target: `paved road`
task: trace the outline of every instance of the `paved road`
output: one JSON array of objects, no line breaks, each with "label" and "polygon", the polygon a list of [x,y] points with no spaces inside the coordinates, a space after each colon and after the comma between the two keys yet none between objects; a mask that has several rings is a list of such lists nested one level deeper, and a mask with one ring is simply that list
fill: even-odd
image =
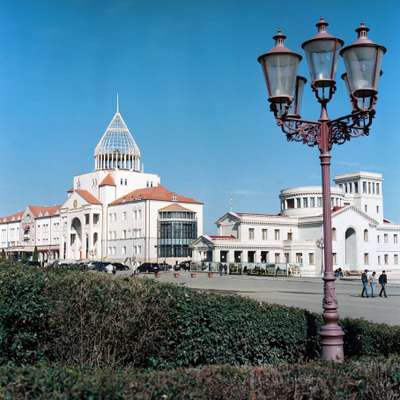
[{"label": "paved road", "polygon": [[[322,292],[322,281],[318,278],[282,278],[239,276],[215,276],[209,279],[206,274],[199,273],[195,278],[191,278],[188,273],[180,273],[180,278],[174,278],[172,272],[161,273],[160,282],[171,282],[192,288],[205,289],[226,292],[232,292],[261,301],[305,308],[315,312],[321,312]],[[341,317],[364,318],[371,321],[388,323],[394,325],[400,325],[400,285],[387,286],[388,298],[360,298],[361,284],[357,281],[337,281],[337,292]]]}]

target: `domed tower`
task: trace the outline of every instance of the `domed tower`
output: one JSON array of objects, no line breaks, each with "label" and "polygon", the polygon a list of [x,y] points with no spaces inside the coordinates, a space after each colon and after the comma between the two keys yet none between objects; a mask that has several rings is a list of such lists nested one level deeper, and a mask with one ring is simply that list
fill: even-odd
[{"label": "domed tower", "polygon": [[106,130],[96,147],[94,155],[95,159],[95,170],[114,170],[116,169],[127,170],[140,172],[142,171],[140,150],[121,115],[119,111],[118,98],[117,96],[117,110]]}]

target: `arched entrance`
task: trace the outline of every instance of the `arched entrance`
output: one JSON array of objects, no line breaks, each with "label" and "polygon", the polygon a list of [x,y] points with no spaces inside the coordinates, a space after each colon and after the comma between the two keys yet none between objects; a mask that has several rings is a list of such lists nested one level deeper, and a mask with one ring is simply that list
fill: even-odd
[{"label": "arched entrance", "polygon": [[72,221],[71,223],[70,236],[70,248],[71,254],[73,259],[81,259],[82,239],[82,226],[81,222],[79,218],[75,217]]},{"label": "arched entrance", "polygon": [[348,228],[345,233],[345,262],[346,266],[352,268],[356,269],[357,265],[357,250],[356,233],[354,229],[352,228]]}]

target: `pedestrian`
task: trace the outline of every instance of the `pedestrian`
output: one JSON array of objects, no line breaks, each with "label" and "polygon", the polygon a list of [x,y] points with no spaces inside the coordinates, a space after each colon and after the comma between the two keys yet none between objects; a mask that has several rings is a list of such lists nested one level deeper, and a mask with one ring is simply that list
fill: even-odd
[{"label": "pedestrian", "polygon": [[372,274],[369,279],[369,283],[371,288],[371,297],[375,297],[374,294],[374,290],[375,290],[377,286],[378,280],[376,276],[376,272],[374,271],[373,270]]},{"label": "pedestrian", "polygon": [[222,276],[223,274],[223,264],[221,263],[219,263],[219,275]]},{"label": "pedestrian", "polygon": [[361,295],[361,297],[369,297],[368,294],[368,277],[367,275],[368,271],[369,270],[365,269],[361,276],[361,279],[363,287]]},{"label": "pedestrian", "polygon": [[379,296],[382,297],[382,293],[383,293],[385,298],[387,298],[387,295],[385,287],[387,283],[387,276],[385,271],[384,269],[379,277],[378,281],[381,286],[381,290],[380,291]]},{"label": "pedestrian", "polygon": [[228,268],[227,264],[224,264],[224,274],[227,275]]}]

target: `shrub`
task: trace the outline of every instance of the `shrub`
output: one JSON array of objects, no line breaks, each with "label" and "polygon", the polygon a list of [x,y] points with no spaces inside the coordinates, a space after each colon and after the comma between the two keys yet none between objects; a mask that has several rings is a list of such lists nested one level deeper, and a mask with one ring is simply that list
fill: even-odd
[{"label": "shrub", "polygon": [[51,400],[66,399],[172,399],[245,400],[252,399],[295,400],[312,399],[316,400],[351,399],[400,399],[400,359],[393,358],[388,360],[382,359],[366,359],[341,365],[316,362],[305,365],[283,365],[264,367],[209,366],[198,369],[179,369],[144,373],[126,369],[117,371],[108,369],[81,370],[55,366],[50,367],[43,365],[22,367],[6,366],[0,368],[0,397],[17,400],[21,399],[47,399]]},{"label": "shrub", "polygon": [[[132,367],[152,369],[161,368],[193,367],[211,364],[260,365],[285,361],[293,363],[314,358],[320,353],[320,346],[318,333],[321,322],[320,316],[304,310],[277,305],[261,303],[234,295],[226,296],[197,291],[173,285],[162,284],[146,279],[132,278],[116,279],[106,275],[72,270],[65,268],[48,270],[14,267],[0,274],[0,362],[33,363],[45,360],[71,366],[100,367]],[[342,324],[346,333],[345,342],[345,355],[352,356],[379,354],[385,356],[400,353],[400,328],[374,324],[361,320],[344,320]]]}]

